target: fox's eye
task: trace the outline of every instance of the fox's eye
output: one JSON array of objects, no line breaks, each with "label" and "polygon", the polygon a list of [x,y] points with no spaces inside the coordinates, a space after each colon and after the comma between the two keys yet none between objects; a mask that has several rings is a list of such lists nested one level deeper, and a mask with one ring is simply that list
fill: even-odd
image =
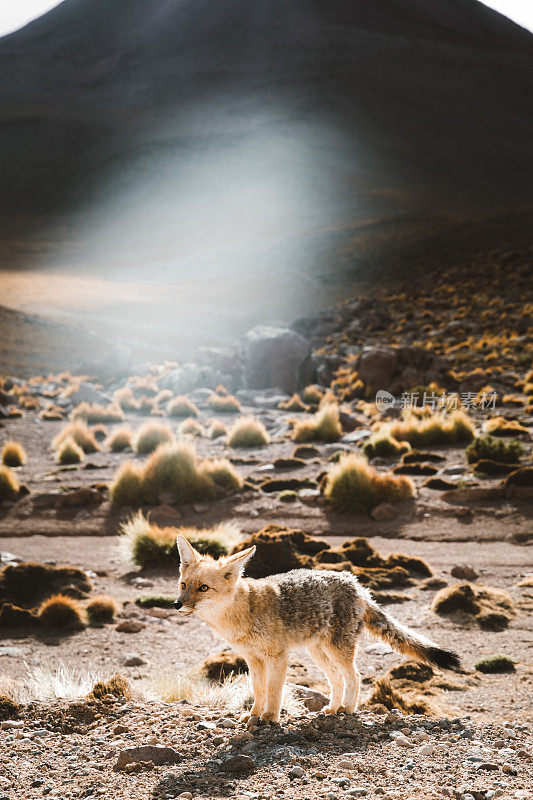
[{"label": "fox's eye", "polygon": [[186,588],[186,584],[185,582],[181,582],[180,586],[182,590],[185,590]]},{"label": "fox's eye", "polygon": [[204,592],[208,591],[210,587],[208,585],[204,584],[202,584],[198,589],[198,591],[203,592]]}]

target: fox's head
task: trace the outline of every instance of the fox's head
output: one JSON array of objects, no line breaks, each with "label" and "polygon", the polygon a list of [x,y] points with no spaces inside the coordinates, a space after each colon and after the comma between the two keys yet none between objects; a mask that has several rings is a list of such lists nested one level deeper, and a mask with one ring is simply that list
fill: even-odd
[{"label": "fox's head", "polygon": [[232,556],[226,556],[216,560],[210,556],[200,554],[182,535],[178,535],[177,542],[180,559],[180,592],[174,607],[183,614],[190,614],[196,611],[201,616],[211,616],[224,607],[227,603],[231,602],[238,579],[242,575],[245,565],[255,552],[255,545]]}]

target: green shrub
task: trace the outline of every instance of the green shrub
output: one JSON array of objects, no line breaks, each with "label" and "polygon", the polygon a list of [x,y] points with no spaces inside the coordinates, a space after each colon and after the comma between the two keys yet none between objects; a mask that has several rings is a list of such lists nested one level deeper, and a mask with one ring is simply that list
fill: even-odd
[{"label": "green shrub", "polygon": [[525,452],[525,449],[521,443],[515,439],[511,439],[507,441],[489,436],[482,436],[474,439],[466,449],[466,455],[468,463],[474,463],[482,459],[486,459],[502,463],[517,463]]}]

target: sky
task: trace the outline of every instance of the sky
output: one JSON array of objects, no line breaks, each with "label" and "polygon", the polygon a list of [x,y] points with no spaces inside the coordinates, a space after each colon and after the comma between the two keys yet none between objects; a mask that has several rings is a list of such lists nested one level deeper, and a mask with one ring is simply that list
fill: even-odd
[{"label": "sky", "polygon": [[[7,34],[23,26],[33,19],[43,14],[58,4],[59,0],[0,0],[0,36]],[[527,29],[533,31],[533,0],[481,0],[487,5],[506,15]]]}]

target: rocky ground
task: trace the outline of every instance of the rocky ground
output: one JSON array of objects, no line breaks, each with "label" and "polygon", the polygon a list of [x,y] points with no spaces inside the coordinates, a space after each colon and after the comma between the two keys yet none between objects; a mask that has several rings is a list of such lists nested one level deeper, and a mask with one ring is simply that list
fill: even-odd
[{"label": "rocky ground", "polygon": [[[473,270],[457,270],[407,286],[364,288],[358,297],[314,318],[296,322],[294,331],[252,331],[234,348],[203,350],[191,364],[132,365],[131,354],[116,351],[101,355],[76,378],[70,375],[41,377],[28,381],[6,376],[0,390],[0,441],[21,441],[29,457],[26,464],[14,470],[23,489],[0,506],[0,548],[4,564],[32,561],[74,565],[87,572],[93,585],[87,599],[105,593],[118,601],[118,616],[113,623],[65,635],[56,630],[0,628],[0,692],[27,701],[17,710],[1,707],[0,799],[51,797],[193,797],[383,797],[527,798],[531,783],[531,609],[531,449],[532,401],[526,378],[532,359],[530,339],[532,308],[527,303],[529,252],[485,253]],[[185,393],[197,404],[201,424],[221,417],[229,428],[240,414],[252,414],[267,427],[271,443],[262,447],[231,449],[223,440],[195,439],[200,456],[228,458],[245,481],[243,490],[211,502],[180,505],[163,496],[142,511],[160,525],[205,527],[230,519],[247,535],[273,524],[304,531],[337,547],[347,538],[365,536],[384,559],[392,553],[423,558],[432,576],[408,575],[401,585],[384,585],[376,593],[398,619],[461,653],[463,672],[447,676],[437,671],[421,680],[407,680],[391,671],[402,661],[383,644],[364,639],[358,663],[363,676],[363,710],[353,717],[327,718],[299,707],[283,717],[281,728],[246,730],[233,707],[186,700],[164,703],[151,691],[158,675],[199,673],[203,659],[219,652],[223,644],[195,617],[180,619],[170,609],[140,609],[134,602],[141,594],[176,595],[175,571],[131,568],[119,546],[118,528],[134,510],[111,505],[107,487],[125,459],[144,464],[145,457],[101,449],[71,467],[58,467],[50,444],[81,400],[107,405],[125,384],[139,401],[145,396],[144,410],[125,410],[125,422],[105,423],[108,433],[126,423],[134,430],[167,407],[154,401],[158,392]],[[464,445],[432,447],[440,458],[414,475],[415,498],[364,514],[341,513],[326,503],[319,480],[341,451],[358,453],[376,427],[399,416],[402,395],[430,393],[460,397],[480,434],[491,417],[521,426],[514,434],[523,446],[518,482],[507,480],[501,464],[489,475],[466,461]],[[313,413],[279,409],[295,389],[310,382],[336,395],[343,431],[337,442],[316,443],[312,457],[293,463],[292,420]],[[487,586],[506,592],[510,603],[505,625],[487,631],[472,616],[436,614],[432,603],[439,588],[467,579],[472,587]],[[62,691],[49,685],[60,661],[88,681],[121,672],[130,684],[125,697],[90,699],[50,699]],[[429,716],[367,704],[384,675],[399,695],[428,705]],[[293,658],[289,678],[292,683],[324,693],[325,681],[303,652]],[[213,414],[207,399],[219,382],[235,393],[243,407],[239,414]],[[480,659],[502,653],[515,662],[512,672],[486,675],[474,667]],[[373,402],[378,389],[392,393],[399,402],[381,411]],[[381,472],[400,467],[399,456],[370,461]],[[495,394],[494,408],[481,408],[482,393]],[[166,416],[163,420],[177,437],[180,421]],[[49,406],[55,407],[56,420],[46,419]],[[127,752],[142,745],[152,750]]]}]

